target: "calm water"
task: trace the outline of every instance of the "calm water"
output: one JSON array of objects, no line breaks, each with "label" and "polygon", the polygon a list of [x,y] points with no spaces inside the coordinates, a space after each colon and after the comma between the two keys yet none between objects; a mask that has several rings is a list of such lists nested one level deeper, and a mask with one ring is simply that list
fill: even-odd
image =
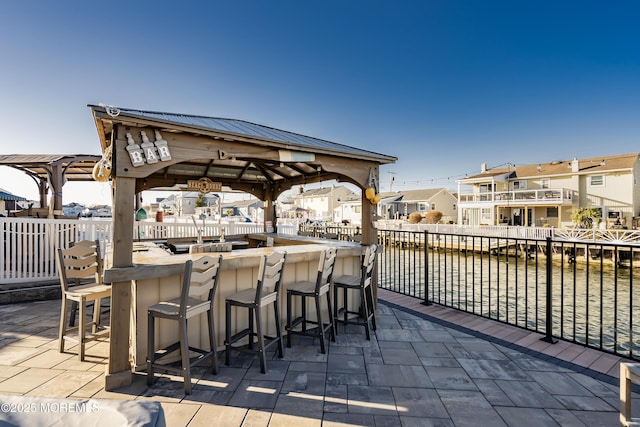
[{"label": "calm water", "polygon": [[[379,261],[380,286],[424,299],[425,287],[430,301],[544,333],[546,329],[546,298],[547,292],[546,259],[535,255],[530,259],[473,253],[464,254],[408,249],[387,246]],[[637,268],[632,270],[594,261],[588,264],[562,262],[559,256],[551,265],[551,282],[553,335],[606,350],[629,355],[640,354],[640,272]]]}]

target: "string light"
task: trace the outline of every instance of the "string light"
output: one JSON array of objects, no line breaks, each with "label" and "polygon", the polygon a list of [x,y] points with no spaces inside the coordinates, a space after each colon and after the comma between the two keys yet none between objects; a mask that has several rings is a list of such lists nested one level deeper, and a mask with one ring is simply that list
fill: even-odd
[{"label": "string light", "polygon": [[[467,177],[477,175],[482,172],[479,170],[471,172],[457,174],[444,177],[434,178],[429,178],[417,180],[394,180],[394,185],[405,186],[435,185],[439,182],[445,181],[449,184],[453,181],[460,179],[469,178]],[[516,167],[515,163],[506,162],[501,164],[493,166],[487,168],[487,170],[494,169],[506,166],[512,167]]]}]

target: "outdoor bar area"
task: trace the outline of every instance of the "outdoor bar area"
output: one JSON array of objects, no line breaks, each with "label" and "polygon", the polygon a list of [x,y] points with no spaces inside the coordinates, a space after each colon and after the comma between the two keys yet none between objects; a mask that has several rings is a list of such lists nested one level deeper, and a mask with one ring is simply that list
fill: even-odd
[{"label": "outdoor bar area", "polygon": [[[111,284],[109,355],[104,389],[111,390],[131,384],[134,370],[144,370],[147,347],[147,308],[163,300],[178,297],[186,260],[196,260],[205,254],[192,250],[173,254],[149,241],[134,238],[133,231],[136,211],[139,206],[139,195],[143,190],[162,189],[198,191],[203,193],[231,189],[252,194],[265,203],[264,233],[229,236],[209,236],[220,246],[222,260],[214,310],[218,350],[223,348],[225,321],[225,298],[229,295],[254,287],[261,257],[277,251],[287,253],[279,298],[282,308],[288,285],[301,280],[314,280],[320,255],[328,247],[337,248],[334,275],[357,274],[366,246],[376,242],[375,205],[378,189],[379,165],[395,162],[397,158],[238,120],[135,110],[99,105],[89,105],[94,118],[103,154],[101,174],[113,182],[113,242],[105,257],[104,281]],[[279,234],[274,202],[280,194],[296,185],[312,184],[332,180],[353,184],[362,190],[362,235],[359,243]],[[189,323],[189,340],[196,346],[208,346],[207,321],[204,315],[200,320]],[[173,324],[156,328],[160,346],[177,338],[178,330]],[[276,329],[276,323],[272,312],[268,312],[267,333]],[[237,330],[246,327],[247,319],[237,317],[232,323]],[[280,310],[280,324],[286,319],[285,310]],[[201,243],[202,236],[194,236],[193,244]],[[351,310],[360,302],[353,300],[349,302]]]}]

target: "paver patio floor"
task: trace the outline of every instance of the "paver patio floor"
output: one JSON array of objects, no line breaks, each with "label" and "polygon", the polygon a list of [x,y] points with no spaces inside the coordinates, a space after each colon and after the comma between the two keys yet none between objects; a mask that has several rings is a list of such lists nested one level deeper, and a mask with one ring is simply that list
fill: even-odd
[{"label": "paver patio floor", "polygon": [[[345,426],[616,426],[619,422],[619,390],[617,380],[611,376],[510,342],[507,338],[485,339],[490,335],[448,323],[444,315],[441,319],[398,305],[398,299],[381,292],[376,333],[366,341],[362,327],[340,327],[336,342],[331,342],[326,355],[321,354],[317,340],[294,337],[293,348],[286,348],[284,359],[269,357],[267,374],[260,374],[258,360],[247,356],[235,357],[232,366],[224,366],[224,353],[220,352],[221,369],[218,375],[211,375],[204,367],[195,369],[193,394],[184,395],[181,377],[161,375],[153,386],[147,387],[144,373],[135,374],[131,386],[109,392],[104,390],[107,342],[88,344],[86,362],[78,362],[74,347],[62,355],[56,350],[60,301],[34,302],[0,306],[0,404],[4,395],[57,398],[110,399],[160,402],[166,426],[201,425],[239,426]],[[0,411],[0,426],[9,419]],[[615,367],[606,366],[608,372],[615,372]]]}]

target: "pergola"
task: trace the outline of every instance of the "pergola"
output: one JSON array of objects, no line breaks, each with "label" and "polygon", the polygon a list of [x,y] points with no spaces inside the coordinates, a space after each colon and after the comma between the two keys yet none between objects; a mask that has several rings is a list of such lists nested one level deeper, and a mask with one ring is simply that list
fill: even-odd
[{"label": "pergola", "polygon": [[[379,165],[396,162],[394,157],[248,122],[240,120],[137,110],[100,105],[89,105],[94,118],[104,158],[108,166],[114,194],[113,207],[113,268],[132,266],[133,232],[137,195],[144,190],[166,188],[208,191],[220,191],[224,186],[252,194],[265,203],[265,232],[272,226],[277,230],[274,202],[281,193],[296,185],[335,180],[351,183],[362,189],[362,244],[376,242],[376,232],[374,226],[375,205],[370,201],[378,188]],[[119,291],[112,294],[112,319],[122,316],[127,317],[131,299],[130,290],[125,286],[118,286]],[[127,370],[126,354],[110,354],[111,362],[106,380],[110,389],[124,380],[119,375]],[[128,325],[123,322],[112,322],[112,334],[126,336]]]},{"label": "pergola", "polygon": [[[0,166],[7,166],[22,171],[32,178],[38,187],[41,208],[50,207],[51,213],[55,215],[62,215],[62,187],[68,181],[93,181],[93,169],[97,162],[101,159],[101,155],[79,154],[74,155],[56,154],[14,154],[10,155],[0,155]],[[51,206],[47,200],[49,189],[53,194]]]}]

